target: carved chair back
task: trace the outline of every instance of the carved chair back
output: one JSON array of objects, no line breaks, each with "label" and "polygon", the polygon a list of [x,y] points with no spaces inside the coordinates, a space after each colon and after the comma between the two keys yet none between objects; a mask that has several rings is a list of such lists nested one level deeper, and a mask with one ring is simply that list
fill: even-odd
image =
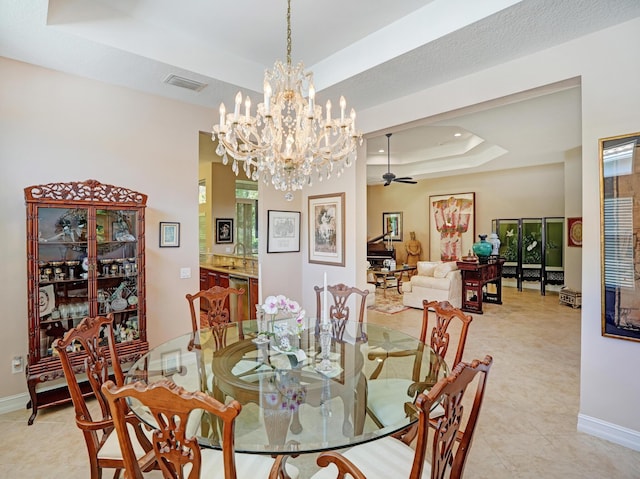
[{"label": "carved chair back", "polygon": [[[66,332],[63,338],[57,339],[53,345],[59,356],[74,408],[77,426],[83,433],[87,447],[90,461],[91,478],[96,479],[102,476],[102,468],[124,469],[122,457],[109,458],[101,456],[100,452],[114,430],[110,409],[101,391],[101,386],[112,377],[118,385],[123,385],[123,375],[116,348],[113,327],[113,314],[104,317],[86,317],[75,327]],[[89,386],[99,405],[99,412],[93,417],[87,404],[77,374],[85,371]],[[138,423],[139,441],[150,450],[150,444],[145,441]],[[153,462],[152,454],[143,460],[147,465]]]},{"label": "carved chair back", "polygon": [[[335,285],[327,285],[327,293],[330,295],[328,317],[332,324],[334,337],[339,339],[343,338],[344,332],[347,322],[351,317],[351,308],[348,303],[351,296],[354,295],[357,314],[357,322],[362,325],[366,308],[366,300],[369,290],[363,290],[340,283]],[[316,295],[316,310],[317,326],[318,328],[322,318],[322,297],[324,293],[324,287],[316,286],[314,288]]]},{"label": "carved chair back", "polygon": [[[464,469],[484,397],[487,377],[493,361],[492,357],[488,355],[481,361],[476,359],[470,363],[459,362],[450,375],[442,379],[426,394],[421,394],[416,398],[415,406],[418,412],[418,431],[415,449],[415,454],[410,479],[421,478],[427,454],[431,454],[431,478],[444,478],[449,467],[449,479],[461,479]],[[465,415],[465,405],[463,405],[463,398],[470,383],[477,377],[475,394],[469,413]],[[430,411],[437,401],[443,406],[444,414],[436,420],[435,425],[431,424]],[[432,436],[432,447],[428,450],[430,426],[435,430]],[[461,425],[466,421],[464,431]]]},{"label": "carved chair back", "polygon": [[[226,336],[228,327],[231,321],[229,307],[230,295],[235,296],[238,306],[237,311],[241,313],[242,296],[246,291],[242,288],[238,289],[229,287],[213,286],[212,288],[200,291],[192,295],[187,293],[186,298],[189,304],[192,324],[192,329],[194,333],[203,328],[210,328],[216,343],[216,349],[226,346]],[[242,328],[238,328],[238,334],[243,338],[243,333]],[[240,317],[239,320],[247,319]]]},{"label": "carved chair back", "polygon": [[[408,399],[416,397],[420,393],[433,387],[440,377],[451,338],[449,327],[454,320],[460,321],[460,332],[454,362],[450,363],[453,367],[462,360],[469,325],[472,321],[472,317],[463,313],[460,309],[453,307],[448,301],[436,302],[429,302],[425,300],[423,304],[423,317],[418,346],[414,349],[402,349],[390,351],[370,350],[368,354],[368,359],[377,361],[377,365],[369,377],[369,388],[381,387],[372,381],[379,380],[386,362],[392,358],[402,358],[413,357],[413,365],[411,379],[403,390],[398,390],[393,394],[406,395]],[[385,414],[385,406],[372,401],[366,408],[372,420],[382,427],[387,425],[395,419],[395,414],[390,417]],[[435,353],[429,362],[429,369],[423,372],[422,367],[424,350],[427,343]],[[398,437],[415,437],[417,430],[415,426],[399,433]],[[435,315],[435,322],[428,337],[429,328],[429,318],[431,309]],[[399,388],[400,384],[396,381],[395,386]]]},{"label": "carved chair back", "polygon": [[[422,479],[427,476],[433,479],[461,479],[471,445],[485,393],[487,377],[493,361],[492,357],[488,355],[481,361],[476,359],[470,363],[460,362],[449,375],[441,379],[426,393],[419,394],[415,402],[407,404],[408,413],[417,414],[417,434],[410,437],[404,436],[400,440],[412,454],[399,454],[389,457],[389,449],[395,449],[397,445],[388,443],[399,439],[388,438],[354,447],[343,455],[333,451],[322,453],[318,456],[317,464],[324,468],[333,463],[338,469],[338,477],[350,477],[361,479],[368,477],[382,477],[376,472],[374,459],[384,457],[403,472],[396,477],[415,479]],[[433,426],[430,416],[430,412],[438,403],[444,411]],[[473,382],[476,386],[472,404],[465,400],[463,405],[464,394]],[[327,473],[319,472],[315,477],[327,477]],[[417,439],[413,447],[413,439]],[[466,424],[463,430],[461,424]]]},{"label": "carved chair back", "polygon": [[[126,399],[138,400],[149,412],[157,427],[153,432],[151,440],[160,468],[165,478],[195,479],[216,475],[216,471],[203,471],[202,452],[196,437],[192,437],[187,430],[191,411],[198,409],[209,413],[219,420],[222,425],[221,438],[225,479],[236,479],[236,467],[234,451],[234,422],[241,409],[241,405],[234,400],[225,405],[206,393],[200,392],[188,392],[166,378],[150,385],[139,382],[120,387],[109,381],[101,388],[112,410],[116,429],[123,454],[128,479],[143,479],[142,471],[136,460],[125,417],[127,408]],[[218,451],[205,451],[210,454]]]}]

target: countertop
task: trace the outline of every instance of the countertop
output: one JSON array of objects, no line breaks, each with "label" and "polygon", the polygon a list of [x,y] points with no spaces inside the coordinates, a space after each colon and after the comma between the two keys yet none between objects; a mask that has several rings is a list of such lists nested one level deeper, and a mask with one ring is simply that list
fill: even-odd
[{"label": "countertop", "polygon": [[246,278],[253,278],[258,279],[258,273],[257,268],[245,267],[241,265],[233,266],[214,265],[206,264],[200,264],[200,268],[223,273],[227,273],[231,276]]}]

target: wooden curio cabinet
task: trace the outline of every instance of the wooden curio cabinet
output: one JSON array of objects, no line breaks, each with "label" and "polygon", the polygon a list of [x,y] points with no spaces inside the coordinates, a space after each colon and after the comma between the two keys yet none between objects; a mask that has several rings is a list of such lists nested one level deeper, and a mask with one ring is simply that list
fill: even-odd
[{"label": "wooden curio cabinet", "polygon": [[[27,216],[28,319],[29,351],[26,373],[32,411],[29,424],[34,422],[38,409],[68,401],[69,397],[60,362],[52,347],[53,342],[86,316],[113,314],[119,360],[124,364],[131,362],[148,350],[145,307],[145,210],[147,196],[129,189],[88,180],[83,182],[53,183],[25,188]],[[72,353],[75,370],[79,375],[84,372],[84,352],[79,350]]]}]

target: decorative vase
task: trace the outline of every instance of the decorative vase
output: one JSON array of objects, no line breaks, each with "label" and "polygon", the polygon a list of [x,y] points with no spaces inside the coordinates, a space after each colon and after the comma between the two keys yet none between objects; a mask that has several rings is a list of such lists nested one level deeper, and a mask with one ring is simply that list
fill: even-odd
[{"label": "decorative vase", "polygon": [[494,232],[489,235],[489,238],[488,242],[492,244],[492,250],[491,255],[496,256],[498,256],[501,242],[498,236],[495,232]]},{"label": "decorative vase", "polygon": [[493,245],[486,241],[487,235],[479,235],[480,241],[473,244],[472,248],[474,252],[478,257],[480,262],[487,262],[488,257],[492,254]]}]

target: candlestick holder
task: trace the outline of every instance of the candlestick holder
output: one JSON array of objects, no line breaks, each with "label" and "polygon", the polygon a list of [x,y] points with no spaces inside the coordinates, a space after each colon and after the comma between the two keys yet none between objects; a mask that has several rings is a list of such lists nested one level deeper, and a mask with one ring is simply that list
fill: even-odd
[{"label": "candlestick holder", "polygon": [[263,309],[262,310],[262,305],[256,304],[256,311],[257,329],[258,329],[256,338],[253,339],[253,342],[257,344],[263,344],[269,342],[268,320],[267,319]]},{"label": "candlestick holder", "polygon": [[321,360],[316,369],[321,372],[328,372],[332,370],[333,366],[330,360],[330,353],[332,336],[331,325],[329,322],[323,322],[320,327],[320,332]]}]

